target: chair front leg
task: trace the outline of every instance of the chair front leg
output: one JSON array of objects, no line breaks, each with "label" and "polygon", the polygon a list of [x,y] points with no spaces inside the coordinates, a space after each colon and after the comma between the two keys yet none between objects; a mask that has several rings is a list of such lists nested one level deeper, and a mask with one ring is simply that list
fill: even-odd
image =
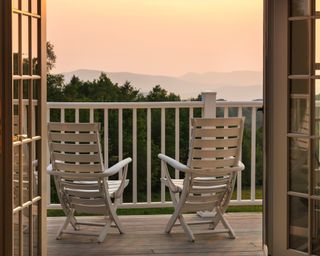
[{"label": "chair front leg", "polygon": [[191,229],[186,222],[183,216],[182,215],[181,213],[179,216],[179,220],[181,225],[184,230],[184,231],[187,235],[189,237],[189,241],[194,242],[195,240],[195,238]]},{"label": "chair front leg", "polygon": [[64,223],[62,225],[58,231],[56,238],[57,240],[61,240],[62,235],[64,231],[67,227],[68,225],[74,217],[73,213],[74,213],[73,211],[69,211],[69,212],[66,218]]},{"label": "chair front leg", "polygon": [[166,233],[170,233],[173,227],[179,216],[179,212],[177,210],[178,205],[178,201],[176,195],[177,194],[178,194],[179,197],[179,193],[175,193],[172,192],[169,187],[170,195],[172,200],[173,206],[175,210],[169,221],[166,226],[165,231]]},{"label": "chair front leg", "polygon": [[117,207],[118,202],[119,204],[119,200],[117,197],[114,201],[114,203],[113,205],[110,198],[108,195],[107,201],[108,201],[110,217],[111,219],[115,224],[120,234],[124,234],[125,232],[125,231],[118,216],[117,215],[116,211]]},{"label": "chair front leg", "polygon": [[229,236],[231,239],[235,239],[236,237],[235,233],[228,221],[227,221],[220,210],[221,209],[217,209],[217,215],[219,215],[221,222],[226,229],[229,230]]},{"label": "chair front leg", "polygon": [[104,241],[107,235],[108,231],[109,230],[111,226],[111,221],[109,217],[107,220],[106,218],[106,223],[99,235],[97,240],[98,242],[99,243],[105,242]]}]

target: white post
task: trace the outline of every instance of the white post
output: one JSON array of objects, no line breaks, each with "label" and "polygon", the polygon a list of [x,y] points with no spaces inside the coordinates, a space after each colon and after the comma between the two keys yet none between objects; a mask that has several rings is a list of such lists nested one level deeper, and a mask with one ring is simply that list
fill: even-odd
[{"label": "white post", "polygon": [[202,100],[204,103],[203,114],[202,114],[204,118],[212,118],[216,117],[216,97],[217,93],[215,92],[211,92],[207,91],[209,92],[203,92],[202,95]]},{"label": "white post", "polygon": [[[215,118],[216,116],[216,97],[217,93],[215,92],[203,92],[202,95],[202,101],[204,102],[204,106],[203,110],[202,115],[204,118]],[[206,211],[199,211],[198,210],[197,215],[203,218],[212,218],[216,215],[215,214],[214,212]]]}]

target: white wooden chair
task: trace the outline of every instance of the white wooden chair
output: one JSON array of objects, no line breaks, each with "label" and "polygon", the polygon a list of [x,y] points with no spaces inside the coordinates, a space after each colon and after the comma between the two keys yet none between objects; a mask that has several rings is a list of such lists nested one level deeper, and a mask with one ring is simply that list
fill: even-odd
[{"label": "white wooden chair", "polygon": [[[162,180],[169,189],[174,207],[174,212],[167,225],[165,231],[169,234],[178,219],[188,237],[190,241],[194,241],[195,237],[189,225],[205,224],[209,224],[209,230],[202,233],[221,233],[225,232],[229,234],[230,238],[235,238],[235,234],[232,228],[224,216],[232,195],[236,179],[237,172],[244,170],[244,166],[240,160],[240,155],[242,143],[244,124],[244,118],[217,118],[211,119],[203,118],[194,118],[192,121],[192,134],[191,138],[188,164],[184,165],[173,159],[163,154],[159,154],[159,158],[165,163],[165,176]],[[182,214],[185,213],[197,212],[198,211],[213,211],[216,215],[208,220],[203,220],[195,222],[187,223]],[[171,179],[168,169],[168,165],[186,174],[184,179]],[[221,230],[215,230],[216,226],[221,221],[225,229]]]},{"label": "white wooden chair", "polygon": [[[117,208],[124,190],[130,181],[126,179],[127,173],[128,165],[132,160],[128,158],[107,169],[104,168],[101,150],[99,132],[99,124],[76,124],[48,123],[48,137],[52,169],[47,171],[54,176],[55,183],[60,202],[67,217],[64,223],[59,230],[56,238],[60,240],[63,233],[90,235],[94,235],[98,236],[98,242],[104,241],[113,221],[121,234],[125,232],[116,213]],[[78,222],[75,216],[75,212],[93,214],[105,214],[105,219],[104,223]],[[103,226],[102,230],[99,234],[93,233],[78,232],[80,225],[99,226]],[[109,177],[114,175],[122,171],[121,180],[108,180]],[[66,229],[69,223],[72,225],[75,231],[67,231]]]}]

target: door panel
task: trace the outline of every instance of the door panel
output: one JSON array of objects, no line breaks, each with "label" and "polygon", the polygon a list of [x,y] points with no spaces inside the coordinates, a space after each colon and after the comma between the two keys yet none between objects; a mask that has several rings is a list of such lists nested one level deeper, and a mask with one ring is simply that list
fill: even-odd
[{"label": "door panel", "polygon": [[46,43],[45,38],[45,0],[13,0],[12,23],[12,63],[13,75],[11,79],[12,83],[12,123],[13,139],[12,143],[13,151],[12,159],[13,167],[12,173],[13,193],[13,208],[12,212],[13,216],[13,255],[46,255],[45,237],[44,230],[46,212],[44,198],[44,168],[42,159],[45,159],[43,152],[45,132],[41,123],[42,117],[45,113],[43,107],[46,100],[46,76],[45,47]]},{"label": "door panel", "polygon": [[266,167],[267,173],[266,177],[267,187],[267,226],[269,252],[273,255],[319,255],[320,249],[320,218],[320,152],[320,34],[320,0],[268,0],[268,22],[266,42],[267,55],[266,70],[267,81],[265,90],[266,94],[266,149],[267,155]]}]

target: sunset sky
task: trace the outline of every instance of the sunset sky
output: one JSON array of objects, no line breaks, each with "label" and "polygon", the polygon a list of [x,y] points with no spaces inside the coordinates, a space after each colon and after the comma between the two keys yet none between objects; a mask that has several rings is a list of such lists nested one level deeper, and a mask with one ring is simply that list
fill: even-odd
[{"label": "sunset sky", "polygon": [[125,71],[148,74],[171,75],[178,76],[188,72],[228,71],[239,70],[262,71],[263,21],[263,0],[119,0],[48,0],[48,40],[54,44],[56,53],[58,58],[55,72],[64,72],[79,69],[94,69],[115,72]]}]

